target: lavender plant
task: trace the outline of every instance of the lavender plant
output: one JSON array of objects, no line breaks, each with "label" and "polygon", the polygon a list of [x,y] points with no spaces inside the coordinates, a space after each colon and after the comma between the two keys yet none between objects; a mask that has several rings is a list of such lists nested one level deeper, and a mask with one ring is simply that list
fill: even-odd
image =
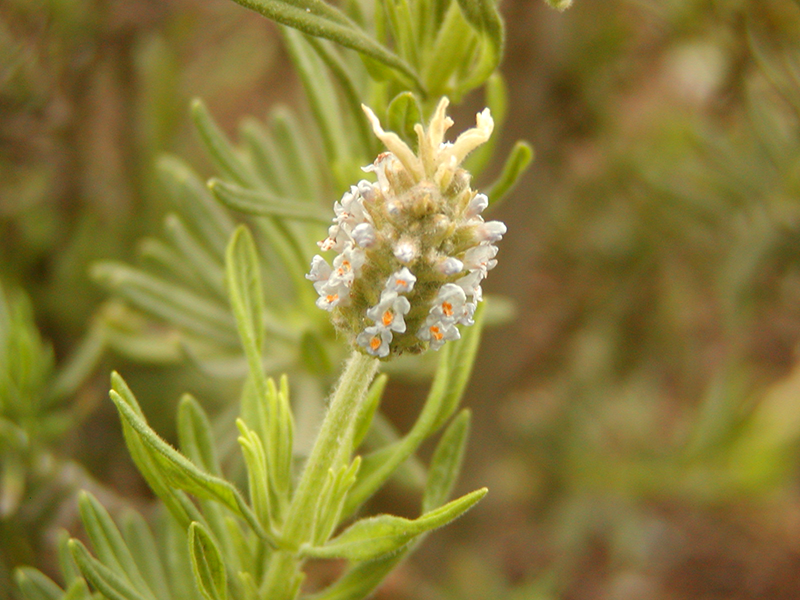
[{"label": "lavender plant", "polygon": [[[269,129],[252,120],[243,125],[244,146],[232,146],[199,100],[192,106],[196,125],[221,175],[203,186],[191,169],[173,157],[162,160],[165,183],[182,203],[182,214],[167,217],[168,243],[150,239],[143,247],[150,266],[139,268],[109,263],[96,266],[94,275],[130,303],[109,305],[104,318],[104,340],[146,360],[174,360],[183,353],[213,373],[243,378],[237,429],[248,494],[242,494],[236,472],[223,470],[210,419],[198,401],[186,394],[178,411],[179,450],[172,447],[151,428],[132,391],[119,374],[112,375],[111,398],[118,409],[130,455],[163,507],[154,530],[134,511],[123,516],[121,529],[93,495],[83,493],[79,509],[92,550],[76,539],[61,538],[63,588],[32,567],[17,571],[18,587],[26,599],[96,598],[143,600],[190,598],[351,599],[367,597],[428,532],[464,514],[487,493],[485,487],[448,502],[459,471],[469,428],[470,412],[457,409],[473,366],[484,316],[481,283],[493,266],[506,225],[480,216],[507,193],[533,157],[529,145],[518,142],[497,179],[481,193],[473,189],[471,175],[482,172],[495,151],[490,135],[505,117],[505,90],[497,69],[502,54],[503,24],[494,2],[479,0],[330,5],[319,1],[250,0],[239,2],[283,24],[282,34],[305,87],[317,131],[309,138],[292,112],[276,109]],[[423,354],[428,349],[441,351],[429,395],[413,427],[406,433],[371,434],[387,376],[377,375],[380,365],[401,355]],[[387,514],[357,518],[366,501],[410,460],[422,442],[443,429],[429,466],[414,462],[422,493],[420,517],[411,519]],[[276,370],[315,376],[321,387],[346,350],[351,353],[328,401],[325,417],[308,446],[298,443],[288,377],[270,377]],[[449,98],[455,101],[483,86],[489,107],[478,114],[476,127],[447,142]],[[338,580],[322,590],[303,589],[305,563],[317,559],[343,559],[349,564]],[[171,325],[178,338],[131,327],[131,305]],[[319,249],[337,253],[331,261],[309,254],[329,218],[325,208],[334,189],[346,189]],[[378,181],[355,179],[361,167]],[[330,312],[335,333],[317,307]]]}]

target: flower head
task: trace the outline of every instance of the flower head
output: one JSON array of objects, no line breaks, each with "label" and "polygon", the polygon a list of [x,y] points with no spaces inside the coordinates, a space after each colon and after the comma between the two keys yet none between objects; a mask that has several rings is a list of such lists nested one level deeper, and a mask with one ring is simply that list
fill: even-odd
[{"label": "flower head", "polygon": [[388,148],[363,170],[375,174],[376,184],[363,180],[350,188],[334,206],[334,217],[326,239],[318,243],[321,249],[338,253],[330,263],[320,256],[315,256],[308,276],[319,295],[316,305],[331,312],[334,324],[364,352],[384,359],[404,352],[419,353],[428,348],[438,350],[445,342],[460,339],[459,326],[472,325],[475,310],[482,297],[481,282],[496,264],[497,243],[507,231],[500,221],[484,221],[481,215],[490,202],[486,196],[470,189],[470,175],[460,165],[470,152],[488,140],[494,125],[488,108],[477,114],[476,126],[462,133],[452,142],[445,141],[445,134],[454,123],[446,114],[448,99],[441,99],[427,128],[416,124],[418,152],[413,151],[396,133],[384,131],[375,113],[363,106],[375,134]]}]

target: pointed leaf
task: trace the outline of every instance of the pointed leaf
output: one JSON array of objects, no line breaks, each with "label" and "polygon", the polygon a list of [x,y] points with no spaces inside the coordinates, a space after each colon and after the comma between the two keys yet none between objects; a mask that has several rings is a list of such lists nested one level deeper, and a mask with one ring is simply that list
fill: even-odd
[{"label": "pointed leaf", "polygon": [[517,141],[507,158],[502,171],[497,180],[490,185],[486,191],[486,194],[492,206],[499,204],[510,192],[527,169],[534,157],[534,152],[532,147],[527,143],[523,141]]},{"label": "pointed leaf", "polygon": [[306,556],[318,558],[344,558],[350,560],[371,560],[398,551],[418,535],[445,525],[460,516],[486,495],[488,489],[482,488],[449,503],[414,520],[388,515],[382,515],[358,521],[324,546],[302,549]]},{"label": "pointed leaf", "polygon": [[194,99],[191,106],[191,111],[194,122],[199,134],[216,166],[226,175],[234,179],[238,184],[247,186],[256,184],[257,180],[251,169],[237,153],[226,136],[215,122],[202,100]]},{"label": "pointed leaf", "polygon": [[227,575],[220,551],[210,534],[203,526],[194,521],[189,528],[189,545],[193,571],[198,588],[206,600],[225,600],[227,596]]},{"label": "pointed leaf", "polygon": [[213,500],[225,506],[246,520],[256,533],[264,538],[265,534],[239,492],[231,483],[202,470],[158,436],[149,426],[141,415],[138,405],[132,405],[116,390],[112,388],[110,395],[116,406],[124,423],[130,427],[132,432],[143,445],[156,466],[172,485],[200,497]]},{"label": "pointed leaf", "polygon": [[20,592],[25,600],[61,600],[64,594],[63,590],[48,577],[36,569],[28,567],[21,567],[16,570],[15,575],[16,583]]},{"label": "pointed leaf", "polygon": [[140,594],[120,576],[92,556],[80,541],[73,539],[69,543],[69,547],[78,566],[88,582],[110,600],[148,600],[148,598]]},{"label": "pointed leaf", "polygon": [[179,441],[181,449],[187,457],[206,471],[215,476],[221,476],[221,471],[212,434],[212,428],[209,418],[198,402],[189,394],[185,394],[179,403],[177,424]]},{"label": "pointed leaf", "polygon": [[470,419],[470,412],[465,409],[453,421],[444,432],[434,452],[429,469],[427,482],[422,503],[422,511],[426,512],[445,502],[450,495],[460,471],[469,433]]},{"label": "pointed leaf", "polygon": [[402,59],[365,33],[334,7],[319,0],[307,0],[303,2],[291,3],[278,0],[235,0],[241,5],[256,11],[277,22],[310,35],[324,38],[359,52],[396,70],[415,83],[419,89],[424,89],[413,69]]},{"label": "pointed leaf", "polygon": [[92,495],[85,491],[80,494],[79,504],[81,519],[86,530],[98,559],[106,566],[122,578],[144,597],[153,599],[154,595],[142,577],[130,551],[116,526],[108,513]]},{"label": "pointed leaf", "polygon": [[265,190],[250,190],[212,178],[208,183],[209,190],[222,203],[233,210],[256,216],[270,216],[316,222],[327,225],[331,219],[316,204],[312,204],[295,199],[283,198]]}]

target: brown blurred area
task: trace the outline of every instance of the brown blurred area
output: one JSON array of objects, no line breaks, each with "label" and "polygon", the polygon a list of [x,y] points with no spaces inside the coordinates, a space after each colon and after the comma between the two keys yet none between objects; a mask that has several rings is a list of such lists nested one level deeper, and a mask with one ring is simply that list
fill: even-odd
[{"label": "brown blurred area", "polygon": [[[509,230],[486,290],[513,300],[518,311],[513,323],[487,331],[466,403],[473,411],[473,430],[459,491],[489,486],[488,497],[457,523],[432,535],[375,596],[383,600],[545,600],[743,600],[800,598],[800,491],[796,459],[800,434],[800,385],[796,351],[800,330],[800,127],[800,5],[790,0],[580,0],[561,14],[538,0],[508,0],[500,5],[507,22],[507,48],[502,70],[509,88],[510,114],[502,134],[500,156],[520,137],[533,142],[538,158],[509,199],[491,216],[506,221]],[[161,152],[176,153],[210,176],[187,119],[188,99],[200,95],[230,134],[244,115],[262,116],[276,102],[302,105],[302,93],[273,25],[227,0],[74,0],[60,2],[64,18],[43,20],[35,0],[3,0],[1,37],[17,41],[0,61],[0,254],[9,277],[25,284],[58,351],[69,346],[103,296],[85,274],[91,259],[129,256],[143,233],[157,232],[166,207],[156,188],[152,163]],[[398,423],[409,423],[418,404],[398,399],[420,391],[412,386],[395,389],[387,410]],[[383,510],[414,511],[416,500],[391,487],[376,504]],[[479,93],[454,110],[464,123],[482,105]],[[125,461],[123,447],[110,453]]]}]

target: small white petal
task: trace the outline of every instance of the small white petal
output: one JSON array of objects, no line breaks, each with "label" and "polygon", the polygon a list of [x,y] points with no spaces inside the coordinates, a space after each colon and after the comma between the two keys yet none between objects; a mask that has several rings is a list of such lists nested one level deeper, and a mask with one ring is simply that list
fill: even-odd
[{"label": "small white petal", "polygon": [[444,276],[452,276],[462,271],[464,267],[464,263],[461,261],[453,257],[448,257],[437,264],[437,268]]},{"label": "small white petal", "polygon": [[482,241],[486,241],[492,243],[499,241],[507,231],[505,224],[499,221],[489,221],[478,226],[477,231],[478,238]]},{"label": "small white petal", "polygon": [[356,337],[357,344],[364,348],[370,354],[374,356],[383,357],[387,356],[390,350],[389,345],[393,337],[391,331],[385,328],[380,328],[376,326],[369,326]]},{"label": "small white petal", "polygon": [[362,248],[368,248],[374,245],[376,241],[376,232],[374,227],[369,223],[362,223],[353,228],[351,235],[355,243]]},{"label": "small white petal", "polygon": [[416,245],[409,241],[401,241],[393,249],[394,256],[403,264],[410,264],[417,256],[417,250]]},{"label": "small white petal", "polygon": [[416,281],[416,277],[413,274],[407,267],[403,267],[398,271],[392,274],[388,279],[386,283],[385,289],[390,292],[403,293],[410,292],[413,288]]},{"label": "small white petal", "polygon": [[478,193],[471,199],[466,208],[464,215],[467,219],[472,218],[482,213],[488,206],[488,200],[487,196],[481,193]]}]

